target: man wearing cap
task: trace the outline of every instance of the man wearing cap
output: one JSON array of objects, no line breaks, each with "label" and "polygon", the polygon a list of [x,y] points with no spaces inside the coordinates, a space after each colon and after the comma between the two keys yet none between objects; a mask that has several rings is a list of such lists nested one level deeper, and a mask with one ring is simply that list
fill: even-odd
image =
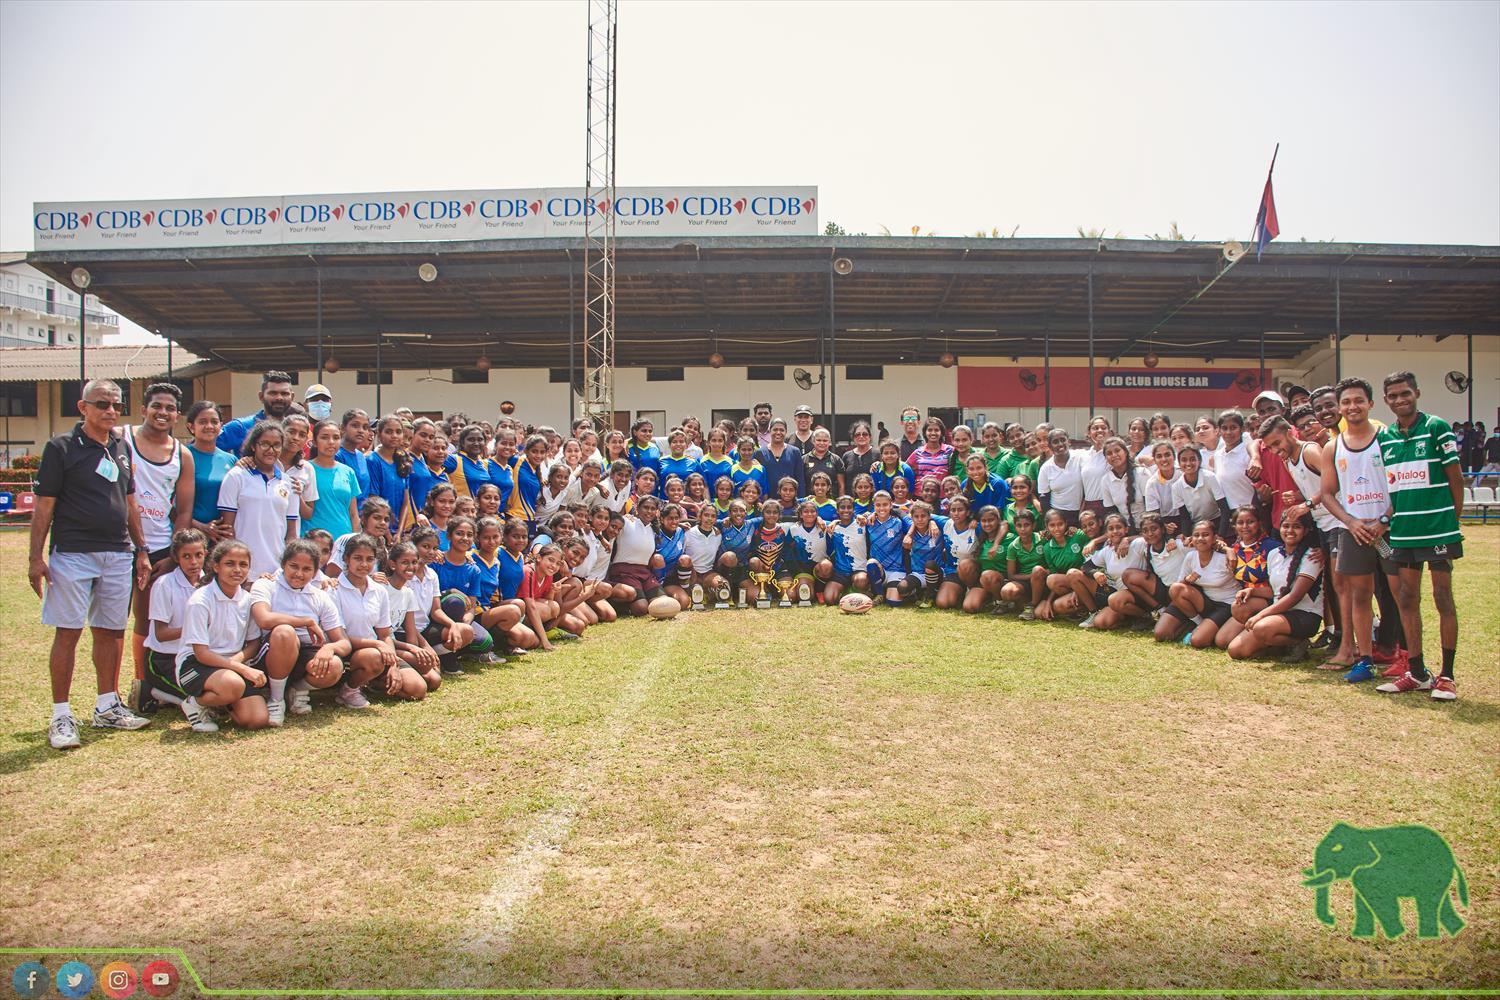
[{"label": "man wearing cap", "polygon": [[257,423],[267,418],[282,420],[291,412],[294,397],[291,376],[284,371],[272,370],[264,373],[258,397],[263,408],[254,414],[228,422],[223,426],[217,440],[217,447],[239,457],[244,442],[251,428]]},{"label": "man wearing cap", "polygon": [[113,431],[123,410],[119,385],[107,378],[86,382],[77,405],[81,418],[70,433],[58,435],[46,443],[38,472],[35,507],[30,528],[29,584],[42,600],[41,623],[55,629],[49,660],[53,708],[48,740],[54,749],[77,748],[81,742],[69,703],[77,646],[85,625],[90,626],[98,692],[93,719],[95,728],[131,730],[147,725],[147,720],[131,713],[118,699],[118,674],[133,582],[143,590],[151,570],[134,491],[130,449]]},{"label": "man wearing cap", "polygon": [[308,387],[304,396],[304,405],[310,419],[314,422],[331,419],[332,407],[332,400],[331,393],[325,385],[318,383]]},{"label": "man wearing cap", "polygon": [[[1282,514],[1289,507],[1288,496],[1297,495],[1297,487],[1283,459],[1270,448],[1262,448],[1260,439],[1254,437],[1249,443],[1251,461],[1245,473],[1255,484],[1257,506],[1261,506],[1267,532],[1274,536],[1279,528]],[[1258,393],[1253,402],[1253,407],[1262,422],[1273,416],[1286,416],[1286,402],[1278,392],[1268,389]]]},{"label": "man wearing cap", "polygon": [[798,406],[794,412],[794,432],[787,442],[800,450],[805,457],[812,449],[813,412],[810,406],[804,404]]}]

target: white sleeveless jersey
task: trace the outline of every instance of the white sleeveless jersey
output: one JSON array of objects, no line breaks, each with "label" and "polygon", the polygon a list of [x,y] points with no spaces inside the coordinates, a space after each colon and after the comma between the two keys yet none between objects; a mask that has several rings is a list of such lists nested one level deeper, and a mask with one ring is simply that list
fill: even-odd
[{"label": "white sleeveless jersey", "polygon": [[126,428],[125,441],[132,457],[134,496],[140,511],[142,531],[147,549],[153,552],[170,547],[173,532],[172,511],[176,488],[182,469],[181,444],[174,439],[169,459],[162,463],[153,462],[141,453],[135,445],[135,428]]},{"label": "white sleeveless jersey", "polygon": [[798,551],[800,559],[813,564],[820,562],[828,556],[827,537],[821,525],[808,529],[798,522],[789,526],[789,533]]},{"label": "white sleeveless jersey", "polygon": [[[1311,499],[1321,491],[1321,474],[1310,469],[1305,461],[1305,454],[1308,448],[1318,448],[1310,443],[1303,443],[1300,447],[1294,461],[1286,463],[1288,470],[1304,499]],[[1329,512],[1323,503],[1313,509],[1314,522],[1319,530],[1325,532],[1340,526],[1340,522]]]},{"label": "white sleeveless jersey", "polygon": [[1343,507],[1351,516],[1366,520],[1373,520],[1386,513],[1389,508],[1386,473],[1379,443],[1374,437],[1363,450],[1350,450],[1341,432],[1336,439],[1334,459],[1339,486],[1339,500]]}]

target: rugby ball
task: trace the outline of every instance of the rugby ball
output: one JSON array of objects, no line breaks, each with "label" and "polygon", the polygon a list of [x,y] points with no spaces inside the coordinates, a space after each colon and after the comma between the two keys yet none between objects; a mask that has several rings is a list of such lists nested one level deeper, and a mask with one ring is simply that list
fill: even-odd
[{"label": "rugby ball", "polygon": [[873,598],[861,593],[849,593],[839,601],[839,609],[846,614],[865,614],[873,607]]},{"label": "rugby ball", "polygon": [[652,600],[649,604],[647,610],[650,617],[660,620],[666,620],[676,617],[681,611],[681,605],[676,599],[670,596],[663,595]]}]

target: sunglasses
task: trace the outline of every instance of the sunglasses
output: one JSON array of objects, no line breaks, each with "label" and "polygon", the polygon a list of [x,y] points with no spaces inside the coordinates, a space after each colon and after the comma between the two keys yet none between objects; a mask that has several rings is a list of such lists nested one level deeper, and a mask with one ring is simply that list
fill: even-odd
[{"label": "sunglasses", "polygon": [[918,422],[919,417],[912,416],[902,418],[902,423],[914,423]]},{"label": "sunglasses", "polygon": [[100,411],[110,410],[112,409],[120,412],[124,412],[125,405],[123,401],[111,400],[82,400],[84,404],[91,406]]}]

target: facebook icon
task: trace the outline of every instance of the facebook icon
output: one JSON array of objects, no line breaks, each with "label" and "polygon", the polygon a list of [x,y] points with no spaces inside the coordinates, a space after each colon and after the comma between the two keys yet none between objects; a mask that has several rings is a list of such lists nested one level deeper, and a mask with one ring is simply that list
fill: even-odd
[{"label": "facebook icon", "polygon": [[13,973],[13,987],[17,995],[24,998],[34,998],[42,995],[48,986],[49,978],[47,969],[38,962],[27,962],[18,966]]}]

